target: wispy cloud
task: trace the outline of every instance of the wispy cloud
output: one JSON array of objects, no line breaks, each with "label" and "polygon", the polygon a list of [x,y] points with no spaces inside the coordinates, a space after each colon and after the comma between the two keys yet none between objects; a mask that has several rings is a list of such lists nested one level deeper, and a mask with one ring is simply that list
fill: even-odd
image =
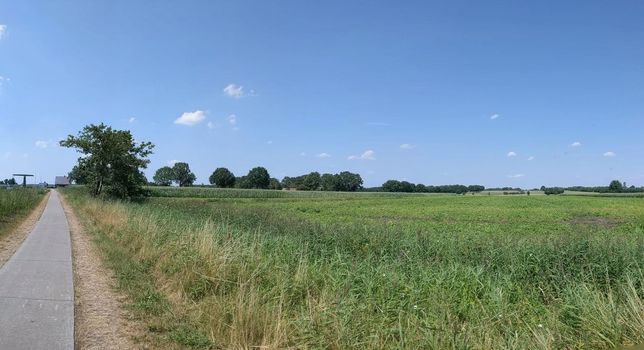
[{"label": "wispy cloud", "polygon": [[174,160],[170,160],[166,162],[167,165],[172,167],[173,166],[177,163],[181,161],[175,159]]},{"label": "wispy cloud", "polygon": [[348,160],[375,160],[375,152],[372,150],[367,150],[360,155],[352,155],[348,157]]},{"label": "wispy cloud", "polygon": [[494,114],[489,117],[491,118],[489,119],[494,120],[500,117],[500,115],[498,114]]},{"label": "wispy cloud", "polygon": [[329,154],[324,152],[319,154],[316,156],[319,158],[329,158],[332,156]]},{"label": "wispy cloud", "polygon": [[35,146],[39,148],[44,149],[48,147],[48,143],[47,141],[39,140],[35,142]]},{"label": "wispy cloud", "polygon": [[525,176],[525,174],[515,174],[511,175],[508,175],[508,178],[521,178]]},{"label": "wispy cloud", "polygon": [[412,144],[404,143],[406,144],[402,144],[398,147],[400,147],[400,149],[408,150],[416,148],[416,146]]},{"label": "wispy cloud", "polygon": [[266,143],[269,145],[272,145],[273,143],[273,141],[272,140],[268,140]]},{"label": "wispy cloud", "polygon": [[234,84],[230,84],[223,88],[223,90],[224,94],[229,97],[238,99],[244,96],[243,87],[244,86],[239,86]]},{"label": "wispy cloud", "polygon": [[576,141],[574,142],[569,146],[574,147],[579,147],[583,144],[580,143],[582,142]]},{"label": "wispy cloud", "polygon": [[238,117],[234,114],[230,114],[226,119],[228,123],[232,126],[236,126],[238,121],[237,118]]},{"label": "wispy cloud", "polygon": [[135,117],[131,117],[128,119],[128,123],[132,124],[133,123],[137,120],[136,119]]},{"label": "wispy cloud", "polygon": [[300,156],[305,157],[307,156],[307,153],[306,152],[302,152],[301,151]]},{"label": "wispy cloud", "polygon": [[189,126],[193,126],[201,122],[205,119],[205,113],[200,110],[196,110],[198,111],[190,112],[185,112],[178,118],[173,122],[176,124]]},{"label": "wispy cloud", "polygon": [[6,25],[0,24],[0,39],[2,39],[6,33],[7,27]]},{"label": "wispy cloud", "polygon": [[611,151],[608,151],[604,153],[603,156],[606,157],[615,157],[616,155],[617,154]]},{"label": "wispy cloud", "polygon": [[507,157],[513,157],[517,156],[517,153],[513,151],[511,151],[507,153]]},{"label": "wispy cloud", "polygon": [[535,159],[535,157],[534,156],[530,156],[526,159],[529,161],[531,161]]},{"label": "wispy cloud", "polygon": [[207,123],[207,127],[210,129],[214,129],[216,126],[214,122],[210,121]]}]

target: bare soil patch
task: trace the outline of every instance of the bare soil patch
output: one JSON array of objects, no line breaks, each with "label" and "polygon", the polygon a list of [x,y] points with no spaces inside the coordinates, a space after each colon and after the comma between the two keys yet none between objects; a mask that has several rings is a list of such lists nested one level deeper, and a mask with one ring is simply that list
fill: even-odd
[{"label": "bare soil patch", "polygon": [[75,304],[75,349],[151,349],[151,347],[143,341],[144,331],[124,307],[127,297],[114,289],[116,281],[112,271],[103,266],[99,252],[89,236],[84,231],[72,209],[61,196],[61,200],[69,223],[71,233],[74,274]]},{"label": "bare soil patch", "polygon": [[40,218],[43,212],[50,194],[48,192],[41,201],[18,227],[5,235],[0,237],[0,267],[2,267],[6,261],[8,261],[33,229]]},{"label": "bare soil patch", "polygon": [[621,223],[619,220],[611,218],[606,217],[594,216],[580,216],[567,220],[566,222],[573,225],[580,226],[588,228],[592,228],[607,229],[615,227]]}]

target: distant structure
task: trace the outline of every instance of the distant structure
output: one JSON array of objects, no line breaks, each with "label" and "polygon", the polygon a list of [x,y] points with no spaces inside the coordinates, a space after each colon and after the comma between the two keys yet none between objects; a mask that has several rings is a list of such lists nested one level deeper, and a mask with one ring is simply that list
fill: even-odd
[{"label": "distant structure", "polygon": [[56,176],[55,179],[55,183],[54,183],[56,187],[64,187],[70,185],[70,183],[69,179],[65,176]]},{"label": "distant structure", "polygon": [[26,178],[28,177],[32,177],[35,175],[31,174],[11,174],[15,177],[23,177],[22,186],[25,187],[26,187]]}]

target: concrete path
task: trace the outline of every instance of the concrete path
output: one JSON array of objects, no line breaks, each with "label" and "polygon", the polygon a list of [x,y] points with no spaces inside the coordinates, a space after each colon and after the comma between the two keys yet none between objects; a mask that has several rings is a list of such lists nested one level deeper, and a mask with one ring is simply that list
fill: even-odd
[{"label": "concrete path", "polygon": [[74,298],[70,235],[67,221],[56,190],[52,191],[42,216],[36,226],[13,256],[0,270],[0,349],[74,349]]}]

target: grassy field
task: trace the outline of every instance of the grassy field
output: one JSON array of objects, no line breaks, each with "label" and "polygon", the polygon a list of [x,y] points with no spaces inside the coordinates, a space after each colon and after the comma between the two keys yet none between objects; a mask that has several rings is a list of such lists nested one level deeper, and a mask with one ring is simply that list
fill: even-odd
[{"label": "grassy field", "polygon": [[8,232],[16,226],[20,221],[24,217],[39,203],[45,193],[45,190],[15,188],[10,190],[0,189],[0,237]]},{"label": "grassy field", "polygon": [[163,347],[212,348],[248,348],[253,346],[271,348],[475,348],[607,348],[644,341],[644,202],[637,198],[613,198],[545,196],[443,196],[414,195],[281,193],[277,199],[263,191],[226,191],[203,189],[154,189],[157,196],[143,203],[102,202],[88,198],[78,187],[63,190],[105,255],[107,264],[116,271],[120,287],[132,296],[132,308],[146,325],[151,339]]}]

